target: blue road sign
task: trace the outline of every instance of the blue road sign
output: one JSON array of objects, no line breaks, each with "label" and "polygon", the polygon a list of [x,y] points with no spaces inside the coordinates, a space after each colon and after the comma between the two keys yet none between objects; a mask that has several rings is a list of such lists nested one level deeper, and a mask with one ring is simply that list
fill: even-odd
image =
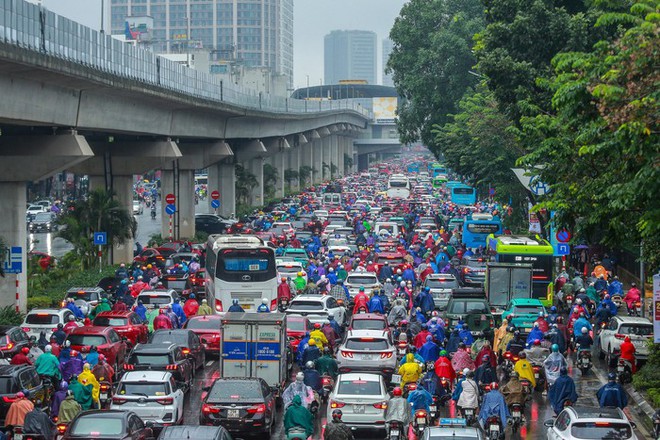
[{"label": "blue road sign", "polygon": [[493,187],[489,188],[489,194],[490,196],[494,196],[495,194],[495,188],[491,188]]},{"label": "blue road sign", "polygon": [[564,255],[569,255],[570,253],[570,244],[560,243],[558,244],[557,245],[557,254],[561,256]]},{"label": "blue road sign", "polygon": [[168,204],[167,206],[166,204],[165,210],[166,214],[171,215],[173,215],[176,211],[176,206],[173,204]]},{"label": "blue road sign", "polygon": [[106,245],[107,243],[107,233],[105,232],[95,232],[94,235],[94,245]]},{"label": "blue road sign", "polygon": [[218,200],[212,200],[211,203],[211,207],[215,209],[219,208],[220,206],[220,201]]},{"label": "blue road sign", "polygon": [[12,246],[14,247],[9,248],[5,255],[5,260],[3,263],[3,272],[7,274],[17,274],[22,273],[22,269],[23,265],[22,260],[22,247]]}]

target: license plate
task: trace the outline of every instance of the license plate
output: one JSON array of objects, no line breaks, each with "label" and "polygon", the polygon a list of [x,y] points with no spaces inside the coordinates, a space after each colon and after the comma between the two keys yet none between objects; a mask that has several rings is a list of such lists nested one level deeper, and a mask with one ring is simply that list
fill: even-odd
[{"label": "license plate", "polygon": [[239,410],[234,410],[230,409],[229,411],[228,409],[228,418],[239,418]]},{"label": "license plate", "polygon": [[428,408],[430,408],[430,412],[435,412],[436,410],[436,406],[434,405],[432,405]]},{"label": "license plate", "polygon": [[392,377],[391,382],[394,383],[400,383],[401,381],[401,376],[397,374],[393,374]]},{"label": "license plate", "polygon": [[361,359],[364,360],[373,360],[373,356],[369,354],[363,354],[362,356],[361,354]]},{"label": "license plate", "polygon": [[515,417],[520,417],[521,415],[522,414],[518,411],[513,411],[512,416]]},{"label": "license plate", "polygon": [[364,414],[365,410],[365,409],[364,405],[353,405],[353,412],[357,414]]},{"label": "license plate", "polygon": [[617,370],[620,372],[624,372],[625,369],[624,366],[618,366]]},{"label": "license plate", "polygon": [[252,304],[241,304],[241,307],[245,310],[251,309],[252,308]]},{"label": "license plate", "polygon": [[474,414],[473,410],[471,409],[466,409],[464,410],[465,414],[466,415],[470,415],[470,416]]},{"label": "license plate", "polygon": [[538,379],[539,377],[539,373],[535,373],[534,377],[535,375],[535,379]]},{"label": "license plate", "polygon": [[23,434],[14,434],[13,439],[16,440],[23,440]]},{"label": "license plate", "polygon": [[249,267],[249,271],[259,271],[260,269],[260,265],[258,264],[250,264]]},{"label": "license plate", "polygon": [[417,418],[416,421],[417,419],[417,424],[420,425],[425,425],[426,423],[426,419],[424,418]]},{"label": "license plate", "polygon": [[492,432],[499,432],[499,426],[494,424],[491,424],[489,430]]},{"label": "license plate", "polygon": [[108,398],[108,394],[106,393],[101,393],[100,395],[100,399],[103,400],[107,400]]}]

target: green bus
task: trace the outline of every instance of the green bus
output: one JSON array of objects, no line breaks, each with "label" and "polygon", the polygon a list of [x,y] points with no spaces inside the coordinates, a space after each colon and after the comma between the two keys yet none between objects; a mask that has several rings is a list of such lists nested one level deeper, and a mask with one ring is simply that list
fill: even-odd
[{"label": "green bus", "polygon": [[552,306],[554,293],[553,292],[553,246],[547,241],[537,236],[535,237],[511,235],[498,235],[490,234],[487,240],[489,254],[495,257],[495,261],[503,263],[521,263],[532,264],[533,270],[533,288],[532,297],[538,299],[547,307]]},{"label": "green bus", "polygon": [[435,177],[434,177],[432,181],[433,188],[440,188],[444,185],[443,184],[447,182],[447,176],[445,175],[439,175]]}]

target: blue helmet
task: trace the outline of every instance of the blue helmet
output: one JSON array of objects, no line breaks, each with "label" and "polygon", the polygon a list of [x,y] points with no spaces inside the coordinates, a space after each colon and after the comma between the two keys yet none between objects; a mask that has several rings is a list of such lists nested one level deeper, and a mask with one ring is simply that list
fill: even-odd
[{"label": "blue helmet", "polygon": [[429,286],[426,286],[424,289],[425,292],[430,292],[430,290],[431,290]]}]

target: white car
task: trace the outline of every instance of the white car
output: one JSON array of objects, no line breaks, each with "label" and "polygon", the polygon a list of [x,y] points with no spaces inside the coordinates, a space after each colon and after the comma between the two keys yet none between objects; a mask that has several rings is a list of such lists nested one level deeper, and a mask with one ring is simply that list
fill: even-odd
[{"label": "white car", "polygon": [[174,304],[174,300],[179,297],[178,293],[173,289],[169,289],[165,290],[144,290],[137,296],[136,301],[141,301],[146,308],[165,308]]},{"label": "white car", "polygon": [[636,359],[644,359],[648,358],[649,350],[647,343],[653,336],[653,326],[649,320],[641,317],[616,316],[611,318],[606,327],[602,329],[596,340],[597,347],[601,358],[606,356],[609,358],[614,351],[618,351],[622,342],[625,340],[625,337],[630,337],[631,341],[635,347],[636,351],[635,355]]},{"label": "white car", "polygon": [[315,210],[313,214],[315,216],[321,221],[325,221],[326,220],[329,214],[327,210]]},{"label": "white car", "polygon": [[276,267],[278,282],[278,284],[281,283],[281,279],[289,277],[293,280],[296,279],[299,272],[302,272],[306,283],[307,283],[307,274],[303,267],[302,263],[297,261],[286,261],[278,259],[276,262]]},{"label": "white car", "polygon": [[336,409],[341,409],[343,413],[342,422],[352,429],[363,429],[371,431],[378,430],[383,434],[385,429],[385,413],[389,396],[383,376],[370,373],[346,373],[338,375],[334,388],[328,397],[327,414],[328,420],[331,420],[332,412]]},{"label": "white car", "polygon": [[336,357],[339,371],[343,373],[348,372],[373,372],[390,375],[397,371],[397,348],[391,343],[389,330],[349,330],[346,335],[345,340],[339,348]]},{"label": "white car", "polygon": [[367,295],[371,294],[372,291],[381,287],[381,285],[375,273],[369,272],[354,272],[349,273],[345,281],[345,285],[349,291],[350,295],[354,296],[359,293],[360,287],[364,287]]},{"label": "white car", "polygon": [[143,214],[143,210],[144,208],[141,202],[137,200],[133,200],[133,214],[136,215],[141,215]]},{"label": "white car", "polygon": [[170,372],[154,371],[131,371],[124,374],[117,386],[110,408],[118,410],[130,410],[134,412],[144,421],[151,421],[158,427],[179,424],[184,420],[184,392],[176,386],[174,378]]},{"label": "white car", "polygon": [[547,440],[580,440],[603,439],[638,440],[634,432],[635,425],[629,421],[621,409],[612,407],[601,408],[595,407],[574,406],[565,408],[555,419],[546,420],[543,425],[547,428]]},{"label": "white car", "polygon": [[446,308],[448,302],[451,295],[452,290],[460,287],[459,283],[453,274],[429,274],[425,280],[423,287],[430,287],[430,292],[433,297],[434,303],[436,307],[442,310]]},{"label": "white car", "polygon": [[43,206],[34,204],[33,205],[29,205],[26,211],[26,217],[29,221],[30,220],[37,214],[42,212],[46,212]]},{"label": "white car", "polygon": [[285,313],[289,315],[303,316],[308,318],[311,323],[322,323],[328,319],[328,314],[332,313],[336,322],[340,325],[344,325],[346,313],[344,307],[339,305],[334,297],[327,295],[299,295],[293,299]]},{"label": "white car", "polygon": [[[72,311],[67,308],[60,309],[32,309],[25,317],[23,322],[20,326],[29,337],[34,336],[38,338],[41,331],[46,331],[46,338],[49,339],[52,332],[56,330],[58,324],[66,324],[69,320],[70,315],[75,317]],[[84,324],[77,322],[78,327]]]}]

